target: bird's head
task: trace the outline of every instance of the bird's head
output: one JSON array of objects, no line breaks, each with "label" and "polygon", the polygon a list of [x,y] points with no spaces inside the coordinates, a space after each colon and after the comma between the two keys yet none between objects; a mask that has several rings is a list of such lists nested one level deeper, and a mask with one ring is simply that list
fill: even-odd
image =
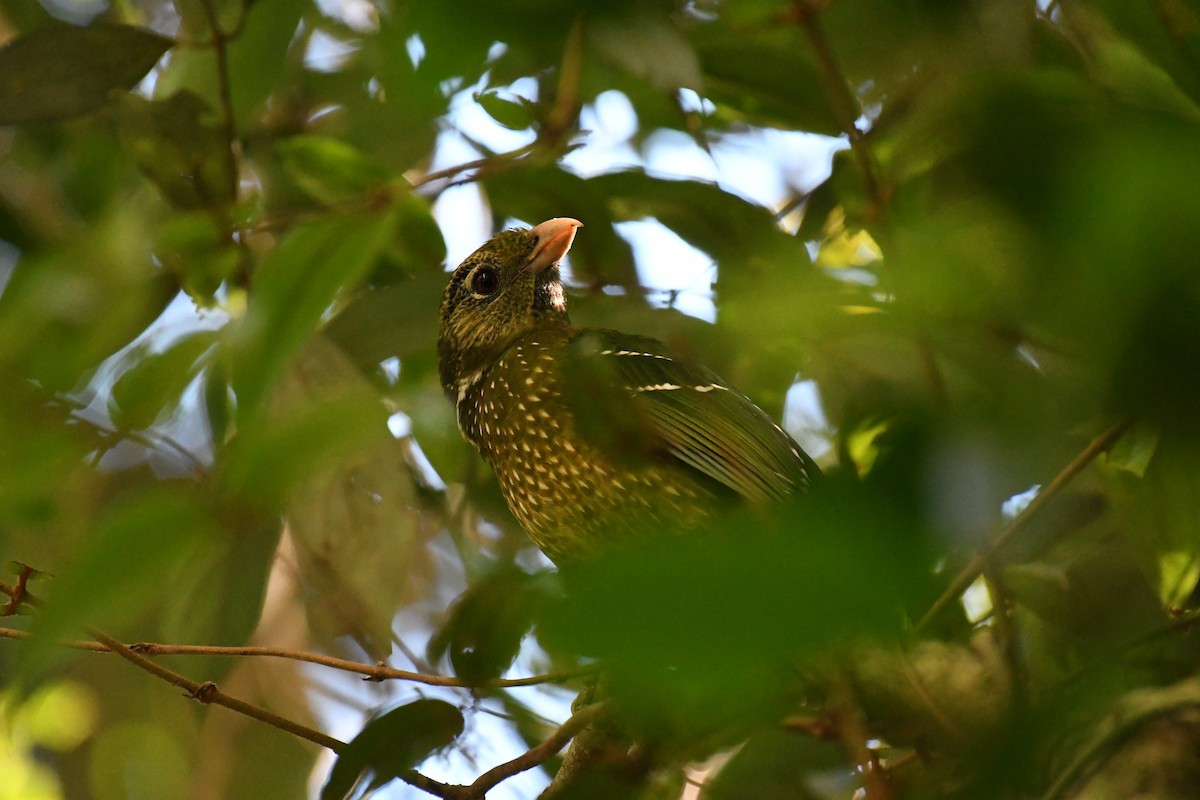
[{"label": "bird's head", "polygon": [[558,266],[570,248],[580,222],[569,218],[554,218],[529,229],[513,229],[499,233],[464,260],[454,271],[444,293],[440,314],[438,345],[440,376],[446,392],[452,392],[462,378],[500,356],[512,342],[525,334],[542,328],[568,325]]}]

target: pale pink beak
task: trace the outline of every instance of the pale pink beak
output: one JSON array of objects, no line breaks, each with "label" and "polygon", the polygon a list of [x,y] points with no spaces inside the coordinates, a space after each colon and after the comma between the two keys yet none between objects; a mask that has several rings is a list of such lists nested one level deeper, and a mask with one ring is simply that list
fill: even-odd
[{"label": "pale pink beak", "polygon": [[523,268],[527,271],[538,273],[557,265],[568,252],[573,242],[577,228],[582,227],[582,223],[572,218],[554,218],[541,223],[530,230],[531,234],[536,237],[537,243],[533,252]]}]

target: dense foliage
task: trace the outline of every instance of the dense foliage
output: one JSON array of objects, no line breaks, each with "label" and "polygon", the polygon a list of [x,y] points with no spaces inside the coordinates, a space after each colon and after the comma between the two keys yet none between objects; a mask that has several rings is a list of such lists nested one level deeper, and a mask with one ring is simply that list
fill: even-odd
[{"label": "dense foliage", "polygon": [[[385,784],[391,796],[532,797],[553,777],[559,746],[582,729],[603,741],[570,751],[562,796],[748,798],[1191,797],[1200,781],[1200,653],[1194,631],[1200,562],[1200,2],[1102,0],[763,0],[676,2],[174,0],[0,2],[0,547],[9,620],[0,649],[0,798],[253,797],[341,796]],[[828,472],[816,492],[771,517],[737,513],[696,536],[625,549],[568,575],[550,570],[509,516],[492,477],[460,437],[436,376],[434,337],[446,266],[495,231],[561,215],[585,222],[570,257],[569,305],[576,321],[656,336],[714,369],[786,423]],[[363,669],[217,650],[250,644],[358,661]],[[286,719],[252,719],[222,707],[240,700]],[[712,269],[686,275],[681,261],[699,256]],[[186,653],[126,642],[197,645]]]}]

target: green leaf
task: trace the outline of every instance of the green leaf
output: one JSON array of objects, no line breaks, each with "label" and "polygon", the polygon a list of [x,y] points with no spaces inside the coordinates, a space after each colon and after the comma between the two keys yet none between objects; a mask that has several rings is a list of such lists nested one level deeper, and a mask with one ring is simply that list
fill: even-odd
[{"label": "green leaf", "polygon": [[0,367],[37,380],[54,391],[78,385],[83,373],[125,346],[159,315],[177,291],[167,274],[153,264],[145,245],[147,233],[143,220],[131,209],[121,209],[94,224],[85,234],[22,257],[0,298]]},{"label": "green leaf", "polygon": [[624,8],[605,14],[597,15],[586,28],[588,42],[604,58],[623,70],[663,91],[670,91],[685,87],[699,90],[702,85],[700,65],[692,45],[662,6],[644,4],[637,7],[633,14]]},{"label": "green leaf", "polygon": [[808,47],[800,46],[792,39],[771,42],[747,38],[724,36],[697,43],[697,49],[705,81],[704,96],[718,104],[718,114],[728,114],[758,124],[837,136],[842,132],[828,101],[820,73]]},{"label": "green leaf", "polygon": [[411,280],[360,293],[328,325],[326,332],[346,353],[359,368],[365,371],[373,369],[383,360],[394,356],[417,357],[431,352],[431,332],[436,328],[438,307],[447,279],[444,273],[425,273]]},{"label": "green leaf", "polygon": [[534,118],[529,102],[523,98],[518,97],[514,100],[509,99],[494,90],[475,94],[474,99],[492,119],[501,125],[512,130],[525,130],[533,124]]},{"label": "green leaf", "polygon": [[[240,498],[221,496],[219,509],[220,541],[198,553],[196,557],[176,566],[170,578],[171,592],[160,605],[161,613],[159,624],[161,640],[177,642],[202,642],[213,645],[238,646],[247,644],[260,621],[268,578],[275,562],[282,526],[278,515],[263,513],[251,507]],[[215,657],[196,665],[196,672],[218,676],[238,666],[230,659]]]},{"label": "green leaf", "polygon": [[218,216],[206,210],[177,212],[162,220],[155,230],[154,251],[159,260],[179,277],[183,289],[201,307],[211,307],[215,301],[215,294],[222,284],[236,273],[248,258],[248,253],[239,243],[232,240]]},{"label": "green leaf", "polygon": [[86,542],[46,590],[49,602],[35,624],[36,639],[23,654],[26,674],[36,674],[56,647],[55,639],[79,637],[87,625],[117,630],[137,615],[172,594],[174,570],[198,557],[216,543],[215,526],[207,510],[189,485],[149,484],[130,496],[115,501],[95,523]]},{"label": "green leaf", "polygon": [[850,770],[838,744],[782,730],[771,730],[758,734],[745,743],[712,780],[706,781],[700,795],[701,800],[815,800],[820,796],[809,790],[806,784],[819,773],[829,770]]},{"label": "green leaf", "polygon": [[422,699],[394,709],[371,720],[339,755],[321,792],[321,800],[336,800],[340,798],[361,797],[411,769],[432,754],[450,745],[463,732],[464,720],[457,707],[440,700]]},{"label": "green leaf", "polygon": [[159,353],[147,353],[145,347],[132,355],[137,361],[114,383],[108,411],[119,427],[136,430],[148,427],[177,404],[183,391],[196,376],[201,366],[199,358],[215,344],[216,334],[211,331],[197,331],[181,337]]},{"label": "green leaf", "polygon": [[125,96],[117,106],[117,125],[124,147],[140,170],[158,187],[168,202],[178,209],[222,209],[232,204],[236,190],[228,141],[222,129],[211,121],[211,110],[198,95],[188,91],[181,91],[164,100],[152,101],[133,95]]},{"label": "green leaf", "polygon": [[17,37],[0,50],[0,125],[59,121],[93,112],[108,104],[111,92],[128,89],[135,85],[174,44],[172,40],[146,30],[129,26],[100,23],[84,28],[66,25],[47,26]]},{"label": "green leaf", "polygon": [[299,226],[290,231],[266,257],[255,279],[249,307],[235,336],[234,361],[238,368],[233,377],[240,417],[252,413],[302,343],[318,326],[340,293],[356,286],[392,241],[397,215],[392,208],[379,213],[329,218]]},{"label": "green leaf", "polygon": [[[500,676],[517,656],[523,636],[532,626],[532,610],[535,599],[532,576],[511,565],[501,565],[468,588],[454,603],[443,626],[431,637],[428,647],[430,658],[436,661],[448,653],[456,675],[477,685]],[[498,597],[504,597],[504,603],[495,602]]]},{"label": "green leaf", "polygon": [[283,159],[285,169],[298,186],[318,202],[332,204],[362,195],[390,178],[384,167],[364,155],[352,145],[335,138],[309,134],[292,136],[276,145]]},{"label": "green leaf", "polygon": [[[392,650],[392,629],[397,607],[407,598],[420,523],[414,478],[407,461],[406,443],[395,440],[386,425],[387,412],[375,389],[336,346],[320,335],[309,342],[273,394],[269,419],[245,434],[245,439],[261,441],[257,464],[250,464],[248,490],[260,493],[274,481],[255,480],[254,475],[263,471],[293,479],[281,487],[286,493],[285,509],[312,626],[330,640],[349,632],[372,657],[385,660]],[[307,430],[291,426],[305,424],[305,419],[317,423]]]}]

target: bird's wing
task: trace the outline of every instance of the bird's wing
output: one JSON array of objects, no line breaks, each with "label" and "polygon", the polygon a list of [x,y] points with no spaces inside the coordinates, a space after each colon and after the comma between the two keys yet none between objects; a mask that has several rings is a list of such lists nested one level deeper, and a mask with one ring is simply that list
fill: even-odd
[{"label": "bird's wing", "polygon": [[[676,360],[659,341],[612,331],[583,331],[571,345],[575,360],[591,366],[624,390],[629,420],[617,423],[642,430],[652,438],[655,451],[664,452],[753,501],[783,498],[808,485],[820,471],[794,441],[760,408],[707,369]],[[605,399],[592,397],[593,404]]]}]

